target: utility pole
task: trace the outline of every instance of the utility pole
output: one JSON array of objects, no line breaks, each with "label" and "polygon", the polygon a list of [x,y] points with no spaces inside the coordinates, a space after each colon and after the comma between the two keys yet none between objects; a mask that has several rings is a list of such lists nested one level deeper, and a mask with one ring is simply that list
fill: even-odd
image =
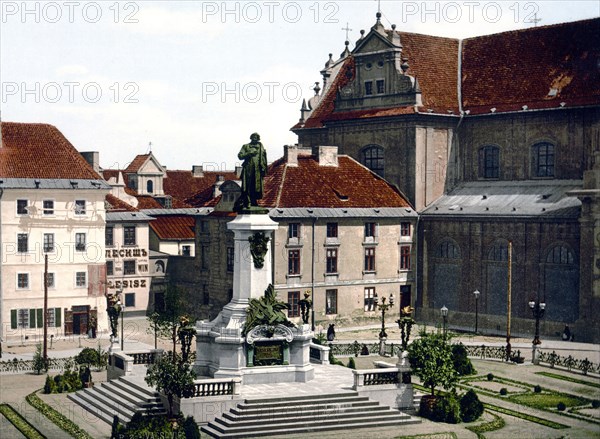
[{"label": "utility pole", "polygon": [[511,354],[511,346],[510,342],[511,334],[511,296],[512,274],[512,241],[508,241],[508,277],[507,300],[507,328],[506,343],[507,341],[506,350],[506,360],[509,361]]},{"label": "utility pole", "polygon": [[44,294],[43,317],[43,356],[44,364],[48,365],[47,364],[48,360],[47,353],[47,348],[48,326],[48,315],[47,317],[48,309],[48,254],[46,254],[45,257],[44,283]]}]

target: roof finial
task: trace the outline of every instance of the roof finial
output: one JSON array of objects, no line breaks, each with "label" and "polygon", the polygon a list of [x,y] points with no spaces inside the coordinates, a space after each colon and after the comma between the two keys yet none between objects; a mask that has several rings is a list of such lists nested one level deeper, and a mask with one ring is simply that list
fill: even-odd
[{"label": "roof finial", "polygon": [[528,20],[527,23],[533,23],[535,28],[536,26],[537,28],[537,23],[541,21],[542,21],[542,19],[537,17],[537,12],[535,12],[532,19]]},{"label": "roof finial", "polygon": [[354,29],[349,28],[349,24],[348,21],[345,28],[342,28],[342,30],[346,31],[346,41],[350,40],[349,39],[349,31],[351,31]]},{"label": "roof finial", "polygon": [[148,145],[148,153],[150,153],[151,155],[152,151],[152,142],[150,141]]},{"label": "roof finial", "polygon": [[[378,4],[378,11],[377,9],[378,14],[381,14],[381,0],[377,0]],[[379,16],[380,18],[380,15]]]}]

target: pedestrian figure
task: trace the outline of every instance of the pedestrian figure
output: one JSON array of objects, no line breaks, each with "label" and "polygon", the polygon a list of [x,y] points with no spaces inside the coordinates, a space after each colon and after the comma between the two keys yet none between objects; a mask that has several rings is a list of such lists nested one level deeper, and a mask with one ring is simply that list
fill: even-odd
[{"label": "pedestrian figure", "polygon": [[333,341],[335,338],[335,333],[334,324],[332,323],[331,325],[330,323],[327,332],[327,340],[329,341]]}]

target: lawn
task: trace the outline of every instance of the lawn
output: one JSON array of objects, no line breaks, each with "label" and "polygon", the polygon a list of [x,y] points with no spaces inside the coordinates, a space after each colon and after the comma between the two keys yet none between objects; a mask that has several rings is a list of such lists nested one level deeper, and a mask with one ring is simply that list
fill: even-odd
[{"label": "lawn", "polygon": [[513,402],[535,408],[544,409],[552,409],[556,408],[559,402],[564,403],[566,407],[576,407],[591,404],[591,401],[585,398],[579,397],[573,395],[551,392],[545,393],[534,393],[518,394],[510,396],[509,399]]}]

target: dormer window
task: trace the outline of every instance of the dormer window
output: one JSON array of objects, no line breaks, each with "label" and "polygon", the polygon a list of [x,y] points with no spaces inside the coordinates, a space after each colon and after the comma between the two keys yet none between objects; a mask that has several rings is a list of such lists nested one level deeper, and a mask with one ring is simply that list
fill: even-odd
[{"label": "dormer window", "polygon": [[372,81],[366,81],[365,84],[365,95],[369,96],[372,95],[373,95],[373,85]]},{"label": "dormer window", "polygon": [[377,80],[376,82],[377,94],[384,94],[385,92],[385,82],[382,78],[382,80]]}]

